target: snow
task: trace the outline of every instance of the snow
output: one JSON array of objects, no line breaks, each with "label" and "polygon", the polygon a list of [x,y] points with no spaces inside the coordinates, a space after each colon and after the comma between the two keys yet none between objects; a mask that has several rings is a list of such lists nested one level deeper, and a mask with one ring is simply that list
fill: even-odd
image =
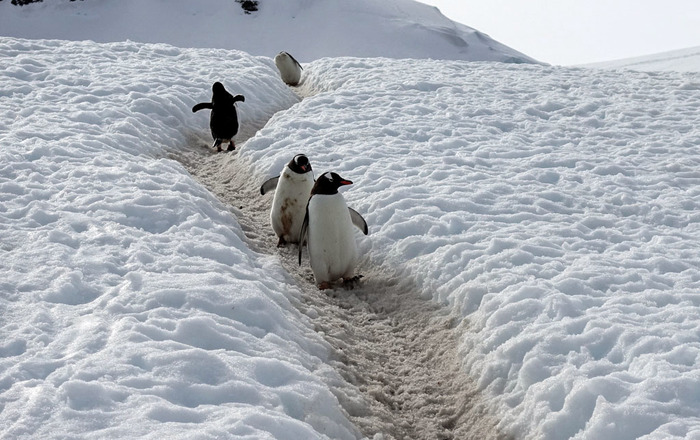
[{"label": "snow", "polygon": [[700,401],[693,391],[700,385],[698,326],[700,267],[698,195],[700,77],[696,74],[658,74],[458,62],[327,59],[307,67],[307,87],[325,90],[268,124],[242,151],[264,173],[271,173],[288,154],[287,145],[303,145],[316,170],[332,169],[357,183],[346,192],[349,203],[365,215],[373,233],[363,241],[366,271],[375,266],[402,267],[421,284],[424,296],[457,311],[468,323],[461,342],[464,367],[493,401],[506,432],[518,438],[668,438],[699,434]]},{"label": "snow", "polygon": [[226,63],[215,62],[212,50],[185,51],[169,46],[122,43],[100,46],[90,43],[2,39],[2,111],[5,115],[2,132],[2,293],[2,423],[4,436],[57,438],[88,433],[101,437],[186,438],[195,433],[204,437],[275,438],[356,438],[357,434],[322,378],[336,376],[326,363],[330,347],[312,330],[312,322],[294,309],[295,288],[271,258],[249,251],[233,214],[167,155],[194,142],[207,119],[191,113],[190,106],[206,97],[219,67],[239,72],[238,78],[226,81],[231,89],[244,92],[252,103],[241,115],[247,126],[297,102],[297,98],[278,80],[272,63],[240,52],[227,52]]},{"label": "snow", "polygon": [[696,72],[700,71],[700,47],[695,47],[643,56],[600,63],[589,64],[583,67],[610,69],[619,69],[621,68],[644,71],[667,71]]},{"label": "snow", "polygon": [[[125,41],[105,43],[21,39],[0,36],[0,370],[0,438],[158,438],[341,439],[442,438],[590,439],[675,439],[700,437],[700,288],[700,74],[693,72],[642,72],[451,60],[333,57],[304,63],[303,84],[293,90],[282,83],[272,58],[229,49],[199,49]],[[368,220],[370,235],[357,234],[364,283],[354,291],[317,292],[306,259],[300,269],[294,262],[296,248],[275,250],[276,239],[266,219],[272,198],[258,195],[259,184],[278,173],[296,152],[309,156],[316,175],[332,170],[356,183],[341,191],[349,204]],[[192,104],[208,100],[213,81],[247,97],[238,107],[241,124],[236,153],[217,154],[203,146],[211,144],[206,112],[191,113]],[[87,2],[86,17],[107,11]],[[487,419],[478,437],[470,428]],[[26,6],[18,13],[33,21]]]},{"label": "snow", "polygon": [[180,47],[236,49],[255,55],[273,57],[282,50],[289,52],[302,63],[320,58],[340,56],[450,59],[534,62],[531,58],[492,39],[479,31],[448,19],[436,8],[411,0],[387,0],[380,2],[369,0],[260,0],[257,13],[247,14],[235,0],[176,0],[143,2],[139,0],[88,2],[72,2],[50,0],[21,7],[14,7],[7,1],[0,1],[0,27],[2,35],[36,39],[93,40],[99,42],[116,42],[128,40],[156,43],[165,42]]}]

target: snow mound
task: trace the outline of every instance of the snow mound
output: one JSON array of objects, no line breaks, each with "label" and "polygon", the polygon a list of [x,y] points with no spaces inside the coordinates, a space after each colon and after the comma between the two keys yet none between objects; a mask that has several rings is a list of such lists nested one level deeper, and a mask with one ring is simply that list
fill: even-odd
[{"label": "snow mound", "polygon": [[292,305],[299,293],[278,265],[248,248],[234,216],[167,154],[209,141],[206,116],[191,113],[192,104],[209,98],[211,84],[216,80],[247,97],[241,117],[253,132],[274,113],[299,101],[279,79],[272,61],[233,51],[189,50],[162,45],[73,43],[53,41],[30,41],[1,38],[0,51],[4,68],[0,74],[0,174],[0,293],[0,424],[3,438],[61,438],[87,435],[92,438],[355,438],[359,436],[326,383],[338,377],[326,363],[330,347],[313,331],[313,323]]},{"label": "snow mound", "polygon": [[103,0],[99,2],[67,2],[59,0],[47,0],[22,7],[12,6],[9,1],[0,2],[0,32],[7,36],[41,39],[95,40],[101,43],[130,40],[153,43],[166,43],[181,47],[237,49],[251,54],[272,57],[284,49],[303,62],[323,57],[340,56],[482,60],[530,63],[534,60],[467,26],[451,21],[440,13],[438,9],[412,0],[260,0],[256,12],[246,13],[239,3],[229,0],[145,2],[138,0]]},{"label": "snow mound", "polygon": [[698,74],[633,72],[450,61],[367,59],[323,59],[309,64],[304,89],[315,94],[273,119],[240,152],[266,176],[276,172],[293,151],[307,154],[317,174],[332,170],[355,182],[343,192],[347,201],[365,217],[373,234],[360,238],[365,260],[359,272],[381,277],[381,266],[404,268],[406,276],[422,283],[424,295],[463,316],[462,351],[464,367],[491,399],[503,419],[501,427],[516,438],[539,439],[589,438],[617,440],[682,438],[700,433],[700,398],[692,391],[700,387],[699,294],[700,282],[700,173],[698,109],[700,105]]}]

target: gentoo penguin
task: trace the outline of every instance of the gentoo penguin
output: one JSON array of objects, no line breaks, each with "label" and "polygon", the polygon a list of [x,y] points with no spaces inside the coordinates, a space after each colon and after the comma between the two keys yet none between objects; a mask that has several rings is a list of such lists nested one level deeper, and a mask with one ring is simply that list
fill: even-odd
[{"label": "gentoo penguin", "polygon": [[260,190],[263,195],[275,188],[270,217],[272,227],[279,239],[277,246],[280,247],[288,243],[298,243],[300,230],[304,219],[306,206],[314,183],[312,168],[307,157],[302,154],[297,154],[283,169],[279,176],[269,179],[262,185]]},{"label": "gentoo penguin", "polygon": [[353,275],[358,256],[357,248],[352,228],[353,224],[359,228],[367,236],[368,230],[366,222],[359,213],[347,207],[345,200],[338,190],[340,186],[353,184],[335,173],[328,172],[321,175],[312,188],[300,234],[299,247],[299,264],[301,264],[302,244],[306,241],[309,252],[310,264],[317,284],[321,290],[330,288],[332,282],[342,278],[345,283],[355,282],[358,278]]},{"label": "gentoo penguin", "polygon": [[299,84],[301,76],[301,70],[303,69],[298,61],[293,56],[286,52],[283,51],[275,56],[274,60],[283,81],[290,86],[295,86]]},{"label": "gentoo penguin", "polygon": [[213,145],[219,152],[222,151],[221,144],[226,142],[230,143],[227,151],[235,150],[235,146],[233,138],[238,132],[239,125],[235,103],[239,101],[243,102],[245,99],[243,95],[232,96],[224,87],[220,82],[215,82],[212,87],[212,97],[211,102],[198,103],[192,109],[193,113],[203,109],[211,109],[210,120],[210,125],[211,133],[215,141]]}]

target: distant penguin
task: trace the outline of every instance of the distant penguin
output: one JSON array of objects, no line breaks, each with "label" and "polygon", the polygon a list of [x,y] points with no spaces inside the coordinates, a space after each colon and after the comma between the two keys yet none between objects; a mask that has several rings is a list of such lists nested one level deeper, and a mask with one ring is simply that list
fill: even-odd
[{"label": "distant penguin", "polygon": [[263,195],[275,188],[270,215],[271,226],[279,239],[277,246],[280,247],[288,243],[299,243],[299,235],[304,218],[306,207],[314,182],[312,168],[307,157],[302,154],[297,154],[283,169],[279,176],[269,179],[262,185],[260,190]]},{"label": "distant penguin", "polygon": [[300,64],[293,56],[286,52],[283,51],[275,56],[274,60],[283,81],[290,86],[297,86],[300,81],[302,68]]},{"label": "distant penguin", "polygon": [[315,280],[321,291],[331,287],[331,283],[341,278],[346,283],[351,283],[359,279],[353,274],[357,263],[358,253],[353,231],[353,224],[359,228],[364,234],[369,234],[366,222],[359,213],[347,207],[345,200],[338,190],[340,186],[353,184],[335,173],[328,172],[321,175],[317,180],[312,189],[300,235],[299,256],[299,264],[301,264],[302,244],[306,241],[309,252],[310,263]]},{"label": "distant penguin", "polygon": [[239,95],[233,96],[225,90],[224,86],[219,82],[215,82],[212,87],[212,98],[211,102],[198,103],[192,109],[193,113],[203,109],[211,109],[210,120],[210,127],[212,136],[215,141],[213,145],[219,152],[222,151],[221,144],[226,142],[230,144],[227,151],[231,151],[235,150],[235,145],[233,139],[239,130],[239,125],[235,103],[245,101],[244,95]]}]

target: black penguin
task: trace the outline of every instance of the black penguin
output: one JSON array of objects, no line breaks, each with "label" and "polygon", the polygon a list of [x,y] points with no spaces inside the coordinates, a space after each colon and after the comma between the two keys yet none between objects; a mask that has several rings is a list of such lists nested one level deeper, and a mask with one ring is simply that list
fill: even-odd
[{"label": "black penguin", "polygon": [[232,138],[237,134],[239,126],[235,103],[240,101],[244,103],[245,99],[243,95],[232,96],[224,87],[220,82],[215,82],[212,87],[212,97],[211,102],[198,103],[192,109],[193,113],[203,109],[211,109],[210,120],[210,127],[212,136],[215,141],[213,145],[218,151],[222,151],[221,144],[225,142],[229,143],[228,151],[235,150],[235,145]]}]

